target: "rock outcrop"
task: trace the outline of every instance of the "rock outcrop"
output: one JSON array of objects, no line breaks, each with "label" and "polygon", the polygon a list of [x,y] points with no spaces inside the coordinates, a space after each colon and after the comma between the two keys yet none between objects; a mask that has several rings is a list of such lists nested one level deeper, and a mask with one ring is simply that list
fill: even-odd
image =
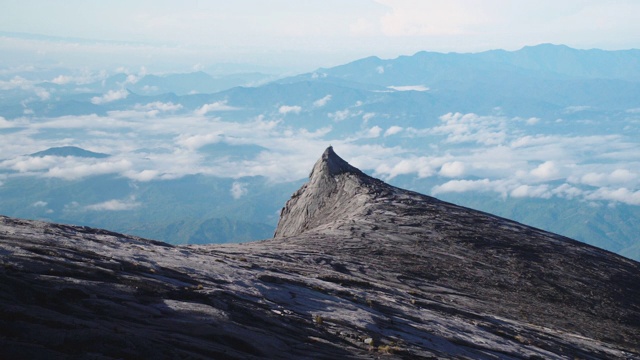
[{"label": "rock outcrop", "polygon": [[4,358],[84,359],[147,358],[241,359],[284,358],[529,359],[640,359],[640,264],[618,255],[508,220],[387,185],[349,165],[329,148],[315,165],[308,181],[285,206],[274,239],[238,245],[174,246],[101,230],[0,217],[0,346]]},{"label": "rock outcrop", "polygon": [[369,203],[371,192],[378,192],[390,187],[379,180],[370,177],[358,169],[350,165],[336,154],[330,145],[315,164],[309,177],[309,181],[300,188],[285,205],[281,212],[280,219],[274,237],[279,238],[297,235],[316,228],[336,222],[342,222],[363,215]]}]

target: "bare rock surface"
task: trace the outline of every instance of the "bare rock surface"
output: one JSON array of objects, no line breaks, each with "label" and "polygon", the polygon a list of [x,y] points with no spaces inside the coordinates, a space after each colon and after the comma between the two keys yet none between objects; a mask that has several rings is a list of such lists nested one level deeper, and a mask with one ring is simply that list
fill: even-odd
[{"label": "bare rock surface", "polygon": [[260,359],[264,358],[385,359],[640,359],[640,263],[551,233],[387,185],[349,165],[329,148],[315,165],[308,181],[285,205],[274,239],[245,244],[175,246],[96,229],[0,217],[0,359],[122,359],[145,358],[168,359]]}]

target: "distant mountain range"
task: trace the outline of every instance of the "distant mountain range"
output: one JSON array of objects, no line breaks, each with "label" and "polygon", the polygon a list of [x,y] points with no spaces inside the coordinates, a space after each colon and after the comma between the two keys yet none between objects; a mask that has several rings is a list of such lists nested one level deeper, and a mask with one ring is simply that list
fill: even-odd
[{"label": "distant mountain range", "polygon": [[612,79],[636,82],[640,80],[640,71],[639,66],[640,50],[605,51],[596,49],[590,50],[578,50],[562,45],[543,44],[535,46],[527,46],[517,51],[494,50],[477,53],[440,53],[423,51],[410,56],[402,56],[395,59],[384,60],[377,57],[370,57],[328,69],[320,69],[316,72],[343,79],[386,86],[395,85],[413,85],[417,83],[444,84],[483,78],[493,75],[502,78],[516,74],[533,78],[550,78],[563,77],[567,79]]}]

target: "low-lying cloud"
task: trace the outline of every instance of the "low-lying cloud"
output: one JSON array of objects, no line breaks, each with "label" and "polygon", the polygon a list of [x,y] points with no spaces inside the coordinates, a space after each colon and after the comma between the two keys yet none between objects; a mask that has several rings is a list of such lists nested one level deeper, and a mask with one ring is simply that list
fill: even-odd
[{"label": "low-lying cloud", "polygon": [[234,199],[238,199],[242,197],[248,193],[247,183],[237,182],[233,182],[230,191],[230,193]]},{"label": "low-lying cloud", "polygon": [[142,205],[141,203],[136,201],[135,197],[131,197],[123,200],[121,199],[114,199],[98,203],[85,206],[85,209],[91,211],[126,211],[135,209]]},{"label": "low-lying cloud", "polygon": [[278,112],[281,114],[286,115],[291,113],[292,114],[298,114],[302,111],[302,107],[301,106],[293,105],[295,106],[283,105],[279,107]]},{"label": "low-lying cloud", "polygon": [[323,107],[331,100],[332,96],[333,95],[326,95],[326,96],[313,102],[313,106],[317,108],[322,107]]},{"label": "low-lying cloud", "polygon": [[[92,159],[69,157],[46,156],[39,158],[28,158],[17,162],[14,166],[21,172],[25,172],[32,173],[37,172],[46,177],[59,178],[67,180],[76,180],[91,176],[110,174],[120,174],[131,169],[133,165],[132,161],[125,159]],[[40,170],[46,170],[41,173]]]},{"label": "low-lying cloud", "polygon": [[227,104],[227,101],[219,101],[212,103],[204,105],[195,110],[195,115],[203,116],[210,112],[230,111],[237,110],[237,108]]},{"label": "low-lying cloud", "polygon": [[393,126],[389,127],[384,133],[385,138],[386,137],[394,135],[399,133],[404,130],[403,129],[402,127],[393,125],[395,126]]},{"label": "low-lying cloud", "polygon": [[397,91],[413,91],[422,92],[429,91],[429,88],[423,85],[404,85],[402,86],[388,86],[388,88]]},{"label": "low-lying cloud", "polygon": [[449,162],[443,164],[439,172],[439,175],[452,178],[455,177],[461,177],[465,172],[465,167],[463,162],[457,161]]},{"label": "low-lying cloud", "polygon": [[504,143],[507,137],[506,129],[507,127],[507,118],[494,116],[481,116],[471,113],[467,114],[455,113],[448,113],[440,117],[441,125],[435,127],[430,130],[432,134],[441,135],[446,135],[446,142],[453,143],[476,143],[484,145],[496,145]]},{"label": "low-lying cloud", "polygon": [[91,97],[91,103],[98,105],[108,103],[119,100],[124,99],[128,97],[129,93],[126,89],[119,90],[110,90],[102,96]]},{"label": "low-lying cloud", "polygon": [[[223,101],[203,105],[192,112],[184,113],[183,105],[169,102],[154,102],[133,105],[128,109],[109,112],[106,116],[95,115],[67,116],[51,118],[17,118],[10,121],[0,117],[0,128],[11,129],[0,135],[3,147],[0,169],[7,176],[38,176],[59,178],[72,181],[92,176],[111,174],[129,179],[134,182],[159,181],[197,174],[235,179],[229,191],[233,199],[245,196],[248,188],[241,178],[260,175],[273,183],[305,178],[319,155],[330,144],[353,165],[391,182],[401,176],[415,177],[417,183],[429,177],[432,194],[475,192],[491,192],[503,197],[563,198],[637,205],[640,188],[640,162],[637,157],[638,144],[636,138],[614,133],[586,136],[564,135],[531,132],[555,120],[537,119],[531,127],[529,119],[450,112],[419,129],[400,122],[390,126],[388,114],[369,112],[362,103],[329,113],[327,126],[310,130],[284,122],[282,115],[301,113],[303,107],[295,105],[277,105],[278,113],[271,111],[238,122],[225,120],[225,113],[208,116],[213,112],[235,109]],[[48,156],[32,157],[24,155],[51,147],[72,145],[114,155],[105,159]],[[135,200],[114,199],[107,202],[89,205],[91,210],[125,209],[129,206],[138,206]],[[314,101],[314,107],[326,106],[333,99],[328,95]],[[47,139],[48,132],[64,132],[65,139]],[[339,129],[344,125],[353,125],[349,133]],[[236,147],[243,156],[234,156]],[[338,123],[349,119],[349,123]]]}]

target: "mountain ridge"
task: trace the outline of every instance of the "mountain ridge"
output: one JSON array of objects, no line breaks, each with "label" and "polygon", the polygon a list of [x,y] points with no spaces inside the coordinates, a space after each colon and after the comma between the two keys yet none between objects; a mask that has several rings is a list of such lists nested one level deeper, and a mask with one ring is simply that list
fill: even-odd
[{"label": "mountain ridge", "polygon": [[28,155],[32,157],[57,156],[65,157],[69,156],[88,158],[106,158],[112,156],[109,154],[94,152],[74,146],[64,146],[60,147],[54,147],[41,151],[34,153]]},{"label": "mountain ridge", "polygon": [[[301,234],[308,230],[321,225],[333,219],[348,215],[341,211],[356,212],[365,204],[361,201],[350,204],[350,208],[338,208],[333,198],[346,197],[352,197],[366,184],[375,180],[349,164],[344,160],[335,154],[333,149],[330,145],[315,164],[309,176],[309,182],[299,189],[285,205],[281,212],[280,219],[273,238],[278,238]],[[349,183],[348,190],[337,195],[333,194],[339,190],[341,180]]]},{"label": "mountain ridge", "polygon": [[390,186],[359,171],[337,156],[330,146],[317,161],[306,184],[287,202],[274,239],[244,244],[175,246],[97,229],[0,217],[0,320],[0,343],[10,357],[66,358],[70,357],[129,358],[144,356],[194,359],[325,358],[472,359],[563,359],[569,357],[589,359],[640,359],[640,264],[604,250],[505,219]]},{"label": "mountain ridge", "polygon": [[[488,71],[495,71],[502,66],[500,70],[513,72],[518,69],[530,72],[530,75],[540,76],[547,72],[569,78],[578,77],[585,77],[593,79],[611,79],[640,81],[640,73],[638,66],[640,59],[640,49],[635,49],[606,51],[598,49],[576,49],[564,45],[544,44],[523,47],[515,51],[499,50],[490,50],[474,53],[470,53],[419,51],[412,55],[405,55],[390,59],[383,59],[374,56],[356,60],[346,64],[327,69],[320,69],[327,72],[339,74],[356,66],[367,68],[369,65],[371,72],[377,72],[381,79],[385,77],[386,66],[391,68],[396,64],[407,66],[412,63],[421,67],[423,71],[432,70],[438,67],[445,69],[453,67],[464,70],[469,69]],[[470,63],[470,60],[481,60],[480,66]],[[603,69],[603,63],[609,64]]]}]

